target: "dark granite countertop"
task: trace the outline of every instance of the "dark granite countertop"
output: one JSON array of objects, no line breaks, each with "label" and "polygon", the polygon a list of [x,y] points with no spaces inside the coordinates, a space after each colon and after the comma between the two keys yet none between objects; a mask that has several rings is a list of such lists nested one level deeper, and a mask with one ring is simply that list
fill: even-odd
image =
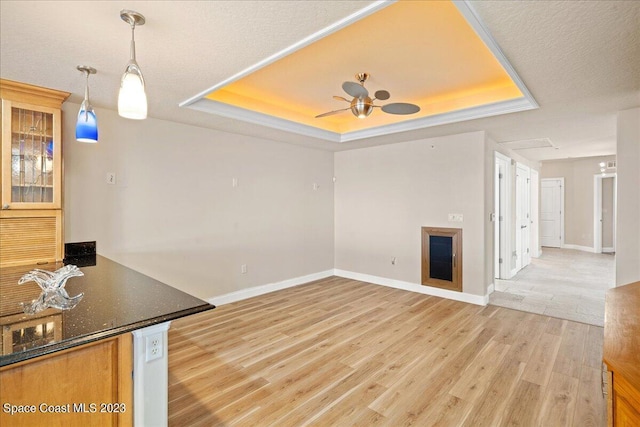
[{"label": "dark granite countertop", "polygon": [[19,302],[28,303],[39,296],[41,288],[34,282],[17,285],[19,278],[25,273],[35,268],[53,271],[62,267],[63,263],[2,268],[0,272],[0,325],[2,329],[2,340],[0,344],[0,367],[65,349],[215,308],[210,304],[106,258],[98,255],[93,266],[91,259],[69,259],[64,261],[78,266],[85,276],[69,278],[65,288],[71,297],[84,292],[84,298],[71,310],[48,309],[34,315],[24,314]]}]

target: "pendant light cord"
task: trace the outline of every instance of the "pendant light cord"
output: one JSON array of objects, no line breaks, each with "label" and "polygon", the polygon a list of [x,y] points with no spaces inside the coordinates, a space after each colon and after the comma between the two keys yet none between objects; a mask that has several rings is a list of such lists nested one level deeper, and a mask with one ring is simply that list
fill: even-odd
[{"label": "pendant light cord", "polygon": [[88,121],[89,99],[89,88],[88,81],[90,72],[87,70],[83,72],[85,72],[86,79],[85,90],[85,95],[84,102],[86,103],[85,108],[85,121]]},{"label": "pendant light cord", "polygon": [[132,34],[131,41],[130,54],[130,58],[133,63],[136,63],[135,46],[135,41],[134,37],[135,31],[135,23],[134,21],[131,25]]}]

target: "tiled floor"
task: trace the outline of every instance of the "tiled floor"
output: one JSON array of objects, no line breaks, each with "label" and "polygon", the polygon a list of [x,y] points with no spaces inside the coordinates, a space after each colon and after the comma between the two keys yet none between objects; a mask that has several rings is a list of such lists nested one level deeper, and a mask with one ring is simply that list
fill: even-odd
[{"label": "tiled floor", "polygon": [[490,304],[600,326],[604,324],[604,304],[606,291],[615,285],[615,256],[610,254],[595,254],[576,250],[549,248],[544,248],[541,258],[533,258],[531,264],[523,269],[510,280],[496,280],[495,291],[490,297]]}]

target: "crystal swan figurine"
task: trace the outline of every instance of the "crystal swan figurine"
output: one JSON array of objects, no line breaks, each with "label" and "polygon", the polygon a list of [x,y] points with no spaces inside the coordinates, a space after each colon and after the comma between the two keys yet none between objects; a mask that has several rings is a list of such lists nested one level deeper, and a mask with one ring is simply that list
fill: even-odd
[{"label": "crystal swan figurine", "polygon": [[17,284],[23,284],[32,281],[36,282],[42,290],[40,296],[29,303],[20,303],[24,312],[28,314],[34,314],[48,308],[55,308],[65,310],[75,307],[83,297],[84,293],[82,293],[70,298],[64,287],[68,279],[75,276],[84,276],[83,272],[79,270],[77,266],[73,265],[67,265],[53,272],[37,269],[31,271],[20,278]]}]

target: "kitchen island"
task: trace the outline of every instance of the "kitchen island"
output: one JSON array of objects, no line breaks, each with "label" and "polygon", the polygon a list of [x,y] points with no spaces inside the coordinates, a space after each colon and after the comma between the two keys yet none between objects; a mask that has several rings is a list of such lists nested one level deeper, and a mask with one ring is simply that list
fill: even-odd
[{"label": "kitchen island", "polygon": [[23,313],[20,303],[29,303],[39,296],[41,289],[35,282],[16,284],[23,274],[35,268],[53,271],[61,267],[63,263],[0,268],[0,325],[2,329],[0,352],[0,425],[157,425],[158,421],[166,423],[167,397],[167,332],[171,320],[212,309],[214,306],[106,258],[93,255],[65,262],[78,265],[85,276],[71,278],[66,285],[66,292],[72,297],[84,292],[82,300],[71,310],[48,309],[33,315]]}]

